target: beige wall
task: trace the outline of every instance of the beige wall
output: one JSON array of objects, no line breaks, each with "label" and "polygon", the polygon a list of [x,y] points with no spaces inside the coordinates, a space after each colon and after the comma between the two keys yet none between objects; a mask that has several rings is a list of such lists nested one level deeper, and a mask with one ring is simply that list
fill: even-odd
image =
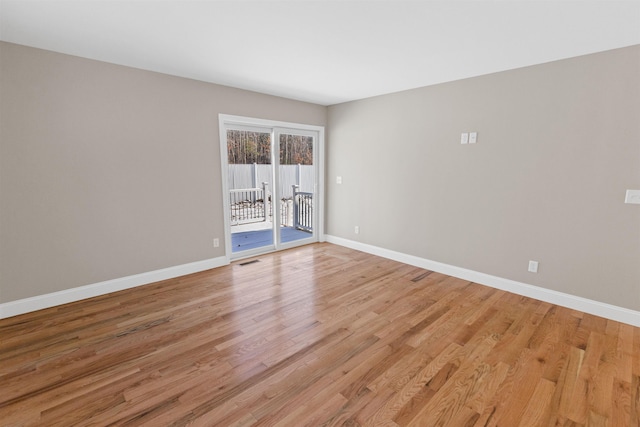
[{"label": "beige wall", "polygon": [[[625,188],[640,188],[640,46],[628,48],[333,106],[328,108],[327,228],[329,234],[640,311],[640,206],[623,204]],[[211,238],[224,236],[218,141],[218,113],[322,125],[327,121],[325,107],[0,42],[0,303],[224,255],[223,248],[212,248]],[[479,144],[463,146],[458,143],[461,131],[479,131]],[[540,262],[539,274],[525,271],[530,258]],[[335,185],[336,175],[343,176],[343,185]],[[356,224],[362,229],[358,236],[352,232]]]},{"label": "beige wall", "polygon": [[[12,44],[0,43],[0,303],[196,261],[223,256],[223,219],[219,153],[218,114],[222,113],[318,125],[325,125],[325,107],[55,53]],[[221,248],[212,248],[213,237],[221,238]]]},{"label": "beige wall", "polygon": [[[640,206],[623,204],[626,189],[640,189],[640,45],[627,48],[363,100],[329,107],[327,174],[327,233],[333,235],[436,261],[640,311]],[[477,145],[460,145],[460,132],[476,131],[480,134]],[[527,273],[528,260],[540,261],[539,274]],[[337,175],[344,177],[342,186],[334,183]],[[354,225],[360,225],[360,235],[354,234]]]}]

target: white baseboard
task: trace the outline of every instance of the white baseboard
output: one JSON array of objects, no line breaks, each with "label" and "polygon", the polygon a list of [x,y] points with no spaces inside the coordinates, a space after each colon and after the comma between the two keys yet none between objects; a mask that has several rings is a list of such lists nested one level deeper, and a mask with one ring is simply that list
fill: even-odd
[{"label": "white baseboard", "polygon": [[101,282],[28,298],[18,300],[0,304],[0,319],[81,300],[139,286],[198,272],[230,264],[226,256],[210,259],[157,270]]},{"label": "white baseboard", "polygon": [[[326,234],[322,240],[335,244],[444,274],[460,278],[491,287],[592,314],[635,326],[640,328],[640,312],[629,309],[523,283],[402,253]],[[225,257],[214,258],[106,281],[61,291],[0,304],[0,319],[85,299],[155,282],[227,265],[230,261]]]},{"label": "white baseboard", "polygon": [[467,280],[480,284],[565,307],[635,326],[640,328],[640,312],[629,309],[568,294],[471,270],[418,257],[342,238],[330,235],[325,235],[326,242],[335,244],[418,267]]}]

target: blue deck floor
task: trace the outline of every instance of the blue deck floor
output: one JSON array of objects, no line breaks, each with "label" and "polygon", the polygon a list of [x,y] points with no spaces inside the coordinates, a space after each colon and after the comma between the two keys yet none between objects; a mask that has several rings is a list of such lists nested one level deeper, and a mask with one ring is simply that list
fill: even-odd
[{"label": "blue deck floor", "polygon": [[[273,231],[269,229],[265,230],[249,231],[231,234],[232,246],[232,252],[238,252],[270,245],[273,244]],[[281,240],[283,243],[302,239],[312,237],[311,233],[289,227],[281,227]]]}]

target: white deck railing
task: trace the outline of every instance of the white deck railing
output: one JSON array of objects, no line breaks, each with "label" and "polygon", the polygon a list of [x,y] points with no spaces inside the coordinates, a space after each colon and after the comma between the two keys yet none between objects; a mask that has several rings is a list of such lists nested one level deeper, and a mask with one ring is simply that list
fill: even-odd
[{"label": "white deck railing", "polygon": [[[230,189],[230,217],[232,226],[273,220],[272,194],[269,190],[267,182],[263,182],[261,188]],[[292,185],[293,198],[284,198],[280,201],[281,225],[291,227],[309,232],[313,232],[313,193],[307,192],[300,192],[297,185]]]}]

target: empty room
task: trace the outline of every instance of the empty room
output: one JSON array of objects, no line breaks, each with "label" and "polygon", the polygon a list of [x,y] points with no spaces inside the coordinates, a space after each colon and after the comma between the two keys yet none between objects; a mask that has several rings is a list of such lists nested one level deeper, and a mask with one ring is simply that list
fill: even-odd
[{"label": "empty room", "polygon": [[640,426],[640,1],[402,1],[0,0],[0,426],[533,426]]}]

